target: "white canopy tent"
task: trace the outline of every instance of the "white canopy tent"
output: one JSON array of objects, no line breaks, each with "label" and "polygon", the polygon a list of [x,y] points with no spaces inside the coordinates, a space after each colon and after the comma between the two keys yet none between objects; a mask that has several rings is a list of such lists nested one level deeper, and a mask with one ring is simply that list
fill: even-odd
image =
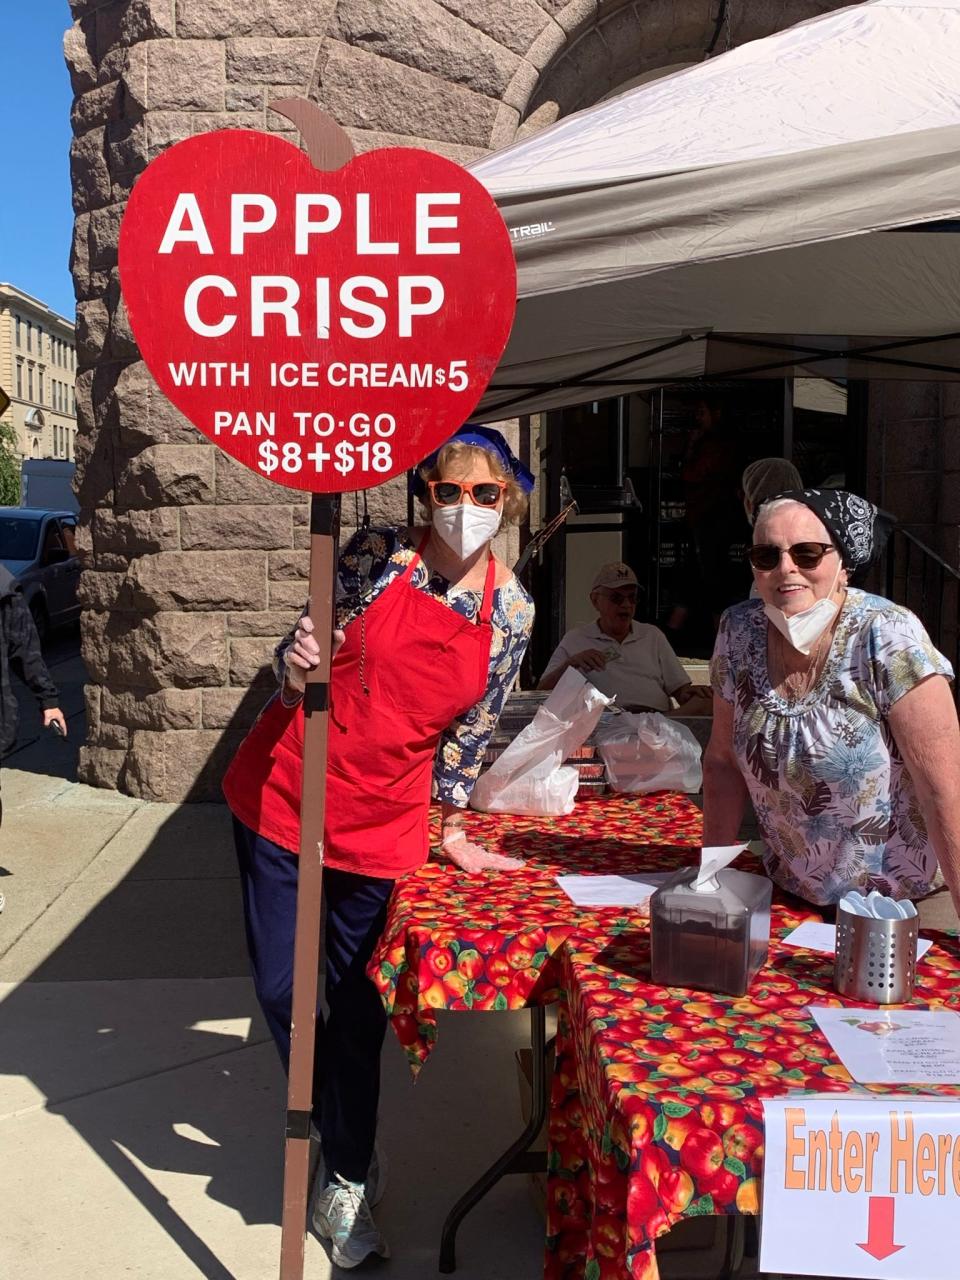
[{"label": "white canopy tent", "polygon": [[519,304],[512,338],[475,419],[493,419],[600,399],[686,378],[768,376],[960,378],[960,221],[960,122],[960,0],[873,0],[821,16],[604,102],[476,163],[471,169],[495,196],[514,238],[519,274]]}]

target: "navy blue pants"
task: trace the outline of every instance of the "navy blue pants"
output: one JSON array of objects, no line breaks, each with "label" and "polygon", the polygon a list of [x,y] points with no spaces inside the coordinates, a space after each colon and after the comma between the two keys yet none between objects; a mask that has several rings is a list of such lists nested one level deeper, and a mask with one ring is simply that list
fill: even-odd
[{"label": "navy blue pants", "polygon": [[[320,1132],[327,1173],[360,1183],[365,1179],[374,1148],[380,1085],[380,1055],[387,1019],[380,997],[364,971],[383,930],[393,881],[324,868],[323,893],[326,915],[325,949],[327,1018],[318,1010],[312,1117]],[[298,857],[234,820],[234,836],[239,861],[247,940],[257,997],[286,1069],[289,1061]]]}]

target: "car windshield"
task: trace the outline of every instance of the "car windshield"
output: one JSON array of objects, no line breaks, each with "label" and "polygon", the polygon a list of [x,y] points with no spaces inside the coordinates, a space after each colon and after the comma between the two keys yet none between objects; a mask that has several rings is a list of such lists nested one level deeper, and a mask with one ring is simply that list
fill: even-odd
[{"label": "car windshield", "polygon": [[0,517],[0,560],[33,560],[36,554],[40,521],[26,518]]}]

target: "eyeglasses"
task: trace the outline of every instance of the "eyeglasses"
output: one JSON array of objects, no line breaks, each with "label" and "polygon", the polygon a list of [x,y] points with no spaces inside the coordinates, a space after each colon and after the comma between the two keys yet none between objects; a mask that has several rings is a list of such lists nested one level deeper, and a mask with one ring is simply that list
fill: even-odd
[{"label": "eyeglasses", "polygon": [[637,598],[637,588],[634,587],[620,589],[600,588],[598,590],[613,603],[618,604],[635,603]]},{"label": "eyeglasses", "polygon": [[782,555],[786,552],[798,569],[814,569],[820,564],[825,555],[836,550],[832,543],[802,542],[785,549],[769,544],[757,544],[747,550],[747,558],[754,568],[763,571],[775,570],[779,565]]},{"label": "eyeglasses", "polygon": [[463,482],[434,480],[427,482],[433,500],[438,507],[460,504],[464,492],[468,493],[474,505],[492,507],[496,505],[507,486],[506,481],[494,480],[479,482]]}]

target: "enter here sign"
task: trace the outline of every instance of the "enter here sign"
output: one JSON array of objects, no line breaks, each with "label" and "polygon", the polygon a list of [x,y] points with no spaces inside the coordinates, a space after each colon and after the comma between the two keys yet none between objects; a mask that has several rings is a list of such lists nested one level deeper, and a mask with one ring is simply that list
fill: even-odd
[{"label": "enter here sign", "polygon": [[960,1228],[960,1106],[956,1099],[927,1097],[888,1099],[832,1096],[827,1098],[768,1099],[764,1103],[765,1139],[760,1270],[870,1280],[956,1280]]}]

